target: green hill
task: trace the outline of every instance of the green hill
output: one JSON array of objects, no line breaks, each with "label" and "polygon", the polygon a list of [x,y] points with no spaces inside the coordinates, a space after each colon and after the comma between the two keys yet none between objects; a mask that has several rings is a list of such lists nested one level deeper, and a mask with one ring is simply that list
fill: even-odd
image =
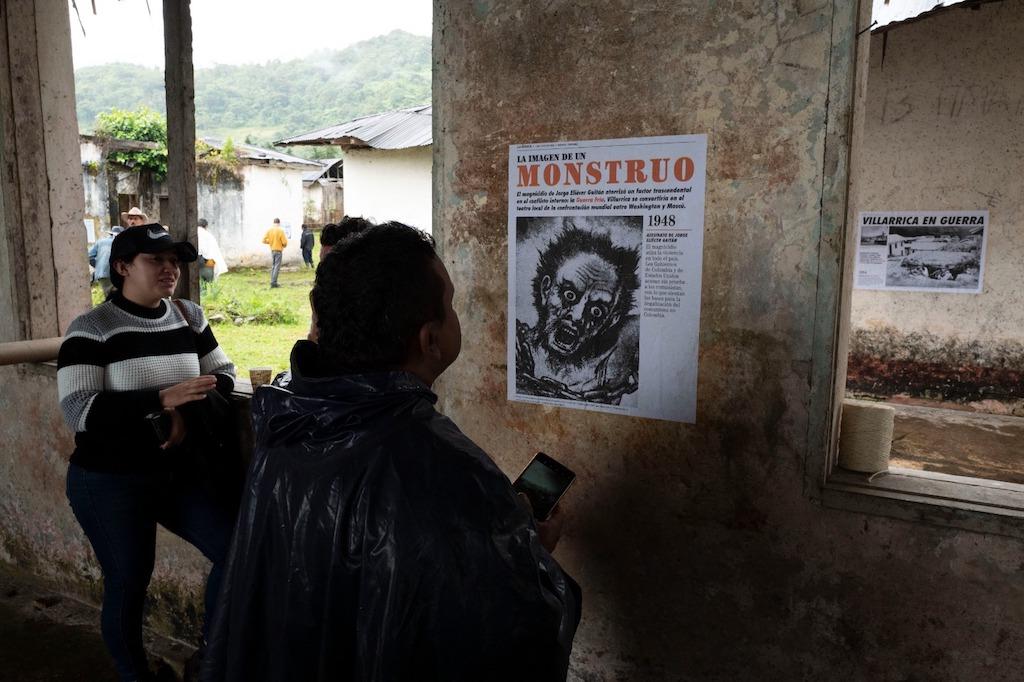
[{"label": "green hill", "polygon": [[[224,65],[195,70],[196,104],[197,135],[231,136],[238,142],[247,138],[258,144],[377,112],[428,103],[431,95],[431,38],[395,31],[336,51],[319,51],[303,59],[254,65]],[[112,108],[134,109],[143,104],[161,113],[165,112],[162,70],[127,64],[113,64],[76,69],[76,99],[79,127],[84,133],[92,130],[97,114]]]}]

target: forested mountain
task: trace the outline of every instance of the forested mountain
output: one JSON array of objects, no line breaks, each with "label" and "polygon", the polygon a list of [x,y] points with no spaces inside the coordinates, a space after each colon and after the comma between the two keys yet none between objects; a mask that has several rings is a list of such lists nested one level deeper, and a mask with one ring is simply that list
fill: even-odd
[{"label": "forested mountain", "polygon": [[[389,34],[358,43],[337,51],[321,51],[299,60],[235,66],[225,65],[195,70],[197,133],[263,143],[377,112],[428,103],[431,90],[431,39],[395,30]],[[114,108],[131,110],[143,105],[162,113],[165,108],[162,70],[127,64],[115,64],[76,69],[77,114],[81,131],[92,131],[98,113]],[[236,36],[240,40],[257,38]]]}]

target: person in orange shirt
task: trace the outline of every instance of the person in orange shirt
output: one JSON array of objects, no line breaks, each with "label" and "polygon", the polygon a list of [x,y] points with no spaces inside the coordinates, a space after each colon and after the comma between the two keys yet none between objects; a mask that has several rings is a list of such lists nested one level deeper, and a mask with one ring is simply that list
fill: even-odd
[{"label": "person in orange shirt", "polygon": [[279,218],[274,218],[272,227],[266,233],[263,239],[263,243],[270,246],[272,257],[271,275],[270,288],[279,288],[278,280],[282,259],[282,253],[288,242],[287,236],[281,227]]}]

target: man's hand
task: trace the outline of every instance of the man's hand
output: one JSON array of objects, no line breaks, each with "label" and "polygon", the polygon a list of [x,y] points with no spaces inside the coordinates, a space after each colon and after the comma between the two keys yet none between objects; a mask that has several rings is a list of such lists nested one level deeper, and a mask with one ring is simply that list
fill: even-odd
[{"label": "man's hand", "polygon": [[159,392],[161,407],[166,409],[174,408],[187,403],[204,399],[207,393],[216,387],[216,378],[211,375],[204,375],[181,382]]},{"label": "man's hand", "polygon": [[171,429],[169,437],[167,441],[161,445],[161,449],[166,449],[177,445],[183,441],[186,434],[186,428],[181,414],[176,409],[168,409],[167,411],[171,417]]},{"label": "man's hand", "polygon": [[556,505],[552,510],[551,514],[546,521],[536,521],[536,523],[541,544],[547,549],[549,553],[553,553],[561,536],[564,518],[560,505]]},{"label": "man's hand", "polygon": [[[564,519],[560,504],[556,504],[548,518],[543,521],[534,519],[537,528],[539,539],[542,545],[549,553],[553,553],[556,547],[561,535]],[[533,508],[528,496],[523,493],[518,493],[519,498],[533,517]]]}]

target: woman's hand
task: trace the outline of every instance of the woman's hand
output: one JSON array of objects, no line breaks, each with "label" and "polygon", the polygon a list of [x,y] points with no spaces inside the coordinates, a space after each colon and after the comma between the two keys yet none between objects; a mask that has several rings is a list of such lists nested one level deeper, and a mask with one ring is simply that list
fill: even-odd
[{"label": "woman's hand", "polygon": [[216,387],[216,378],[211,375],[203,375],[176,384],[159,392],[161,406],[166,409],[174,408],[187,403],[204,399],[207,393]]},{"label": "woman's hand", "polygon": [[186,434],[186,429],[183,418],[177,410],[172,408],[165,411],[171,415],[171,428],[168,440],[161,445],[161,449],[166,449],[179,444],[183,441]]}]

